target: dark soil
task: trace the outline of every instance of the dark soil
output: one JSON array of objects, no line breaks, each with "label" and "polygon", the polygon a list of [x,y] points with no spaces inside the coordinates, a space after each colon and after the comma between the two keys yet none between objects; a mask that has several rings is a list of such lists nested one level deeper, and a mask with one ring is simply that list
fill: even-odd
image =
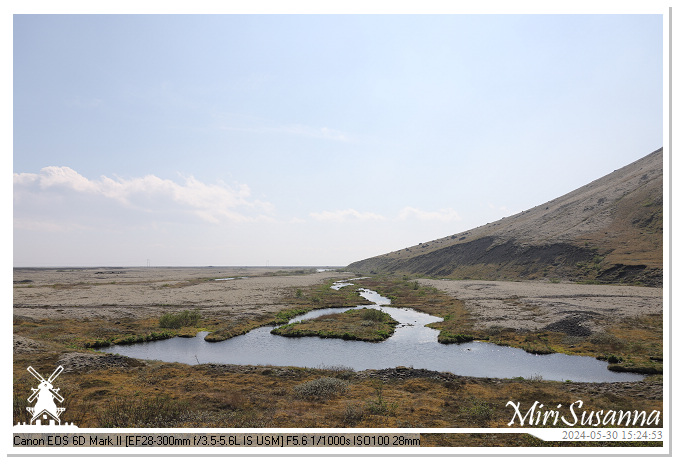
[{"label": "dark soil", "polygon": [[584,317],[579,315],[573,315],[545,326],[544,330],[563,333],[570,336],[577,336],[582,337],[591,335],[592,331],[582,324]]}]

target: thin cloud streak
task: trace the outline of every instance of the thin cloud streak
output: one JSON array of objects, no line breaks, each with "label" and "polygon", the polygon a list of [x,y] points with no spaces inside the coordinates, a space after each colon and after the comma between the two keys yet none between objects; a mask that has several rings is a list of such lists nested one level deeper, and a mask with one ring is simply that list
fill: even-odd
[{"label": "thin cloud streak", "polygon": [[345,222],[353,220],[365,221],[368,220],[377,220],[379,221],[387,219],[384,216],[370,212],[360,212],[354,209],[345,209],[347,210],[329,211],[324,211],[320,213],[310,213],[310,216],[319,221],[326,222]]},{"label": "thin cloud streak", "polygon": [[279,134],[303,137],[329,140],[343,142],[351,142],[351,137],[341,131],[325,127],[315,127],[299,124],[291,124],[275,127],[245,127],[223,126],[220,128],[226,131],[262,134]]},{"label": "thin cloud streak", "polygon": [[398,217],[399,220],[410,220],[414,218],[418,220],[437,221],[448,222],[461,220],[460,215],[454,210],[450,208],[444,208],[437,211],[425,211],[409,206],[404,208],[399,212]]},{"label": "thin cloud streak", "polygon": [[414,220],[421,221],[429,221],[448,222],[461,220],[460,215],[454,210],[450,208],[444,208],[437,211],[425,211],[409,206],[401,209],[395,217],[391,219],[380,214],[372,212],[360,212],[354,209],[349,209],[333,211],[325,211],[318,213],[310,213],[311,217],[319,221],[328,222],[345,222],[354,220],[365,221],[385,221],[389,220],[396,221],[410,221]]}]

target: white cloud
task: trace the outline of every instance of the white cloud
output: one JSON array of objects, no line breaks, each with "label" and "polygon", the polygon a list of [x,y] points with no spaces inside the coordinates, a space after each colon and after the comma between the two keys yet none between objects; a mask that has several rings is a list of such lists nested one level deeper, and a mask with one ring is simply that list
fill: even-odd
[{"label": "white cloud", "polygon": [[99,189],[96,183],[89,180],[72,169],[67,167],[62,167],[51,166],[41,169],[41,173],[37,178],[40,188],[45,189],[49,189],[53,187],[64,187],[79,192],[96,193]]},{"label": "white cloud", "polygon": [[324,211],[320,213],[310,213],[310,216],[319,221],[330,222],[344,222],[352,220],[359,220],[363,221],[368,220],[382,220],[386,219],[384,216],[370,212],[359,212],[354,209],[345,209],[347,210],[329,211]]},{"label": "white cloud", "polygon": [[325,211],[318,213],[310,213],[311,217],[319,221],[330,222],[346,222],[354,220],[365,221],[380,221],[389,220],[406,221],[410,220],[448,222],[461,220],[460,216],[455,210],[448,208],[444,208],[437,211],[425,211],[409,206],[401,209],[398,213],[395,218],[388,218],[380,214],[372,212],[360,212],[354,209],[350,209],[331,211]]},{"label": "white cloud", "polygon": [[14,172],[13,177],[13,182],[15,186],[19,185],[28,185],[34,182],[39,178],[39,174],[27,173],[23,173],[19,174]]},{"label": "white cloud", "polygon": [[[244,184],[229,186],[222,184],[206,184],[191,176],[185,177],[181,183],[151,175],[129,179],[113,178],[102,176],[98,179],[89,179],[68,167],[49,166],[42,169],[39,174],[31,173],[14,173],[14,188],[15,204],[28,197],[37,202],[41,197],[53,200],[56,195],[71,199],[75,195],[86,196],[89,200],[109,199],[129,209],[162,215],[169,214],[190,214],[210,223],[220,223],[224,221],[242,222],[266,219],[273,208],[271,204],[251,199],[250,188]],[[174,219],[181,221],[180,217]]]},{"label": "white cloud", "polygon": [[401,209],[398,215],[398,220],[407,220],[414,218],[418,220],[437,221],[447,222],[460,220],[461,219],[458,213],[454,210],[450,208],[444,208],[437,211],[425,211],[409,206]]}]

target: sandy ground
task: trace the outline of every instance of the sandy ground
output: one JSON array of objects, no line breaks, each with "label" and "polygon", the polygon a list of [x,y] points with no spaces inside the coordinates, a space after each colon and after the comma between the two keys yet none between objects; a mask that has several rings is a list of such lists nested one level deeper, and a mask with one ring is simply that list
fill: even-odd
[{"label": "sandy ground", "polygon": [[575,320],[593,332],[602,330],[604,326],[622,318],[633,317],[654,314],[662,314],[663,306],[663,293],[661,288],[653,288],[632,286],[586,285],[571,283],[484,281],[464,280],[441,280],[419,279],[420,284],[432,286],[458,299],[464,300],[467,308],[475,318],[479,327],[499,326],[520,329],[536,330],[568,320]]},{"label": "sandy ground", "polygon": [[[276,273],[295,272],[295,268],[240,268],[208,267],[202,268],[114,268],[60,269],[14,269],[14,316],[44,319],[142,318],[166,313],[170,306],[175,309],[201,308],[204,314],[217,314],[221,316],[246,317],[266,312],[277,312],[284,308],[280,300],[297,289],[320,283],[325,280],[345,278],[352,275],[330,271],[299,275],[276,275]],[[234,278],[230,280],[212,280]]]}]

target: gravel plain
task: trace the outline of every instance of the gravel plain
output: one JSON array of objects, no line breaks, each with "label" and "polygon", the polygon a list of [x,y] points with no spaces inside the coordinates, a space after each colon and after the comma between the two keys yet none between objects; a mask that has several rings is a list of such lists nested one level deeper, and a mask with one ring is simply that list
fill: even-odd
[{"label": "gravel plain", "polygon": [[251,316],[285,309],[281,300],[298,289],[320,283],[327,279],[345,278],[351,274],[328,271],[289,275],[282,273],[296,272],[296,268],[237,268],[215,267],[193,268],[139,268],[14,269],[14,316],[36,319],[107,319],[152,317],[166,312],[170,309],[188,309],[199,308],[206,314],[233,315],[237,317]]},{"label": "gravel plain", "polygon": [[572,283],[553,283],[546,281],[526,281],[520,282],[502,281],[449,280],[418,279],[419,284],[434,287],[455,298],[465,301],[466,308],[471,312],[478,326],[484,328],[495,326],[518,329],[539,330],[553,324],[576,320],[580,325],[593,332],[600,331],[606,326],[622,319],[663,313],[663,289],[637,286],[603,285],[587,285]]}]

